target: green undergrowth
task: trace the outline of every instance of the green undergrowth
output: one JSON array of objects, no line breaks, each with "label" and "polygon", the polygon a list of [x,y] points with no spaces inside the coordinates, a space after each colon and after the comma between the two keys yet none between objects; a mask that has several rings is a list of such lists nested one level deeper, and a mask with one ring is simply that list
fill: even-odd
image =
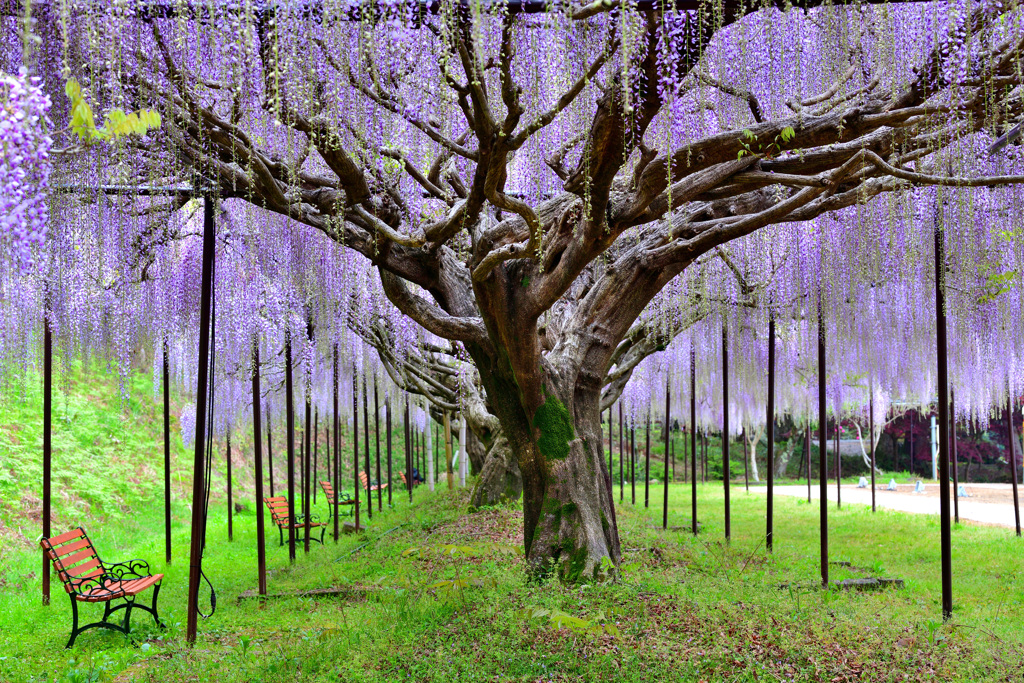
[{"label": "green undergrowth", "polygon": [[[830,511],[830,547],[833,579],[879,576],[904,578],[906,589],[870,593],[821,591],[818,584],[818,507],[796,498],[777,498],[774,553],[764,551],[764,496],[732,488],[732,542],[724,543],[724,505],[720,482],[699,485],[700,536],[689,534],[689,485],[670,486],[669,531],[661,530],[662,487],[652,485],[648,510],[638,484],[638,506],[614,498],[623,551],[620,582],[576,587],[527,581],[522,552],[522,514],[517,505],[487,508],[467,514],[469,490],[416,490],[413,503],[400,491],[365,523],[367,533],[301,549],[293,565],[268,519],[267,546],[269,600],[256,600],[255,502],[251,484],[241,478],[237,496],[246,508],[234,516],[234,541],[228,541],[224,497],[212,500],[204,567],[217,592],[217,613],[201,622],[195,647],[183,643],[189,562],[188,507],[176,496],[171,565],[163,562],[163,517],[156,481],[126,487],[114,480],[94,485],[104,493],[86,508],[54,501],[61,524],[84,522],[106,561],[143,557],[164,577],[159,606],[169,628],[158,630],[145,612],[134,614],[132,638],[96,629],[80,636],[73,651],[63,650],[70,628],[70,604],[56,583],[50,607],[39,604],[40,556],[25,539],[37,536],[38,517],[11,517],[30,487],[18,481],[36,460],[24,452],[1,495],[18,494],[17,502],[4,502],[3,523],[17,528],[0,564],[0,681],[64,683],[138,682],[433,681],[790,681],[1019,680],[1024,672],[1024,589],[1018,576],[1024,559],[1024,543],[1008,529],[963,525],[952,529],[955,614],[950,624],[941,624],[937,518],[849,505]],[[80,407],[113,414],[77,419],[103,421],[124,447],[107,440],[90,447],[68,429],[89,454],[117,464],[94,476],[114,479],[122,468],[145,480],[162,459],[157,406],[146,412],[152,393],[141,386],[134,427],[112,391]],[[32,429],[30,410],[0,406],[0,439]],[[72,479],[67,484],[84,501],[92,485]],[[102,608],[84,604],[83,619],[98,617]],[[175,457],[188,461],[179,440]],[[319,515],[326,517],[326,503],[318,498]],[[75,441],[61,444],[62,457]]]},{"label": "green undergrowth", "polygon": [[[851,564],[832,568],[832,579],[895,575],[906,580],[906,589],[864,594],[817,590],[817,507],[789,498],[776,501],[776,547],[771,555],[762,548],[763,497],[733,491],[732,543],[722,542],[722,499],[717,486],[700,487],[702,532],[696,539],[683,529],[659,530],[660,508],[623,505],[617,510],[624,552],[620,583],[575,587],[527,582],[520,551],[521,513],[511,507],[488,508],[466,516],[467,493],[418,489],[411,505],[404,499],[374,516],[365,534],[314,545],[291,566],[274,533],[267,546],[270,594],[290,594],[261,602],[247,597],[256,585],[255,519],[251,512],[235,516],[235,541],[227,542],[223,514],[213,513],[204,565],[218,595],[218,613],[201,623],[198,643],[190,649],[183,642],[188,568],[186,528],[176,529],[174,563],[164,566],[158,516],[143,516],[131,527],[115,524],[94,529],[95,542],[112,560],[141,555],[166,575],[160,603],[170,629],[159,632],[145,614],[137,613],[132,641],[112,632],[86,632],[71,653],[62,650],[70,622],[68,601],[58,593],[51,607],[40,607],[36,581],[0,595],[0,681],[335,681],[354,677],[369,681],[768,680],[1009,680],[1024,674],[1021,625],[1024,597],[1016,572],[1024,559],[1024,545],[1005,529],[963,526],[953,532],[956,608],[951,624],[939,622],[938,524],[931,518],[848,506],[831,517],[831,557]],[[688,497],[683,486],[672,489],[670,527],[685,527]],[[25,554],[7,568],[6,577],[33,570],[37,556]]]}]

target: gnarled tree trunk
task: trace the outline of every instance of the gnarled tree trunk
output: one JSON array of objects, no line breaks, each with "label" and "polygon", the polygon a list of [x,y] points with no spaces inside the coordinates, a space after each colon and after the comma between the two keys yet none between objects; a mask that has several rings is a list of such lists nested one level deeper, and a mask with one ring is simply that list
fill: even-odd
[{"label": "gnarled tree trunk", "polygon": [[605,580],[615,575],[621,556],[614,508],[602,451],[599,405],[600,385],[583,388],[574,382],[547,374],[542,377],[540,391],[544,398],[530,419],[519,398],[522,386],[495,373],[480,372],[503,428],[504,434],[522,472],[524,516],[524,539],[527,559],[535,574],[555,572],[565,582]]},{"label": "gnarled tree trunk", "polygon": [[523,483],[516,456],[505,437],[499,434],[488,451],[478,480],[471,497],[471,506],[480,507],[518,500],[522,496]]}]

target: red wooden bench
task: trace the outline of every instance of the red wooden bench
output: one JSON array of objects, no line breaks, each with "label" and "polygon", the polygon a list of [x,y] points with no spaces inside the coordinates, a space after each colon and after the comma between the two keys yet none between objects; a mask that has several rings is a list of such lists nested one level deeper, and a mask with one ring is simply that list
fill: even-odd
[{"label": "red wooden bench", "polygon": [[[333,502],[335,498],[333,486],[330,481],[321,480],[319,483],[325,495],[329,505],[333,507]],[[344,513],[348,516],[352,516],[357,501],[351,497],[346,493],[342,492],[338,500],[338,506],[353,506],[353,512]]]},{"label": "red wooden bench", "polygon": [[[54,537],[41,539],[40,543],[47,557],[51,562],[71,600],[73,615],[72,633],[65,648],[71,648],[79,634],[91,628],[107,628],[128,634],[130,630],[130,619],[133,607],[149,612],[160,627],[164,627],[157,614],[157,602],[163,574],[151,574],[148,563],[137,558],[123,563],[105,564],[100,558],[83,528],[79,527],[73,530]],[[101,621],[78,627],[78,602],[105,603],[105,610]],[[150,587],[154,589],[151,607],[135,603],[136,596]],[[107,621],[112,614],[121,609],[125,610],[123,622],[119,625]],[[117,600],[124,600],[123,604],[113,605]]]},{"label": "red wooden bench", "polygon": [[[271,513],[273,523],[279,528],[280,546],[284,546],[284,531],[289,528],[289,507],[287,498],[283,496],[265,497],[265,504]],[[308,526],[311,530],[320,527],[321,531],[319,540],[311,534],[311,540],[315,540],[323,545],[327,524],[319,521],[312,514],[308,523],[300,517],[292,526],[295,530],[302,530]]]}]

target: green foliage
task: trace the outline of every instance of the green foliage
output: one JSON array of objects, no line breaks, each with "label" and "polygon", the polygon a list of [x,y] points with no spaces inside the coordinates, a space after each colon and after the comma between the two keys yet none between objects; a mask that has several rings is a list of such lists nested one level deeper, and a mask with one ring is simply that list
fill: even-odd
[{"label": "green foliage", "polygon": [[113,108],[104,114],[104,123],[101,127],[96,126],[92,107],[83,95],[81,87],[76,78],[69,78],[65,85],[65,93],[71,102],[70,130],[84,143],[89,144],[96,141],[108,142],[120,140],[133,135],[141,137],[151,130],[160,128],[161,120],[159,113],[150,109],[141,109],[136,112],[126,113],[123,109]]},{"label": "green foliage", "polygon": [[795,139],[796,133],[792,127],[786,126],[766,145],[759,143],[757,135],[748,129],[744,129],[741,134],[740,144],[742,148],[738,151],[737,160],[741,159],[746,155],[762,156],[769,159],[779,155],[782,151],[783,146]]},{"label": "green foliage", "polygon": [[[525,620],[544,623],[553,630],[566,629],[581,634],[592,636],[604,635],[619,636],[621,632],[604,610],[600,610],[590,619],[573,616],[559,609],[530,605],[517,612],[518,616]],[[610,608],[608,613],[614,616],[625,612],[618,608]]]}]

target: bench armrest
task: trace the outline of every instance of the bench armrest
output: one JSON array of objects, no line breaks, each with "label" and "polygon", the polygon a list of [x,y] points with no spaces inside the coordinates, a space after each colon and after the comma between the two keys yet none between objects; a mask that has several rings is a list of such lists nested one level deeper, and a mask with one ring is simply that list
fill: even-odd
[{"label": "bench armrest", "polygon": [[140,559],[135,559],[125,562],[104,565],[109,577],[121,580],[128,578],[141,578],[153,575],[148,562]]},{"label": "bench armrest", "polygon": [[105,573],[93,577],[77,579],[73,579],[67,582],[67,586],[73,594],[82,595],[87,594],[97,596],[113,593],[120,590],[120,580],[116,577],[112,577]]}]

